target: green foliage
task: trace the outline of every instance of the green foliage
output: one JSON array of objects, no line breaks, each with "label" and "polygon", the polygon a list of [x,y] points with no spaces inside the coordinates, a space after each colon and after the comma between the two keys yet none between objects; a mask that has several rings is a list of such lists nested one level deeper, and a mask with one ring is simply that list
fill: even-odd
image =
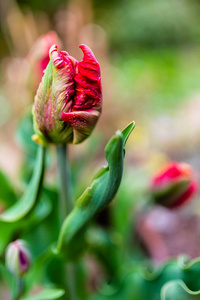
[{"label": "green foliage", "polygon": [[44,166],[44,162],[45,148],[41,147],[39,148],[38,149],[38,153],[35,166],[33,175],[30,183],[25,193],[22,197],[23,198],[19,200],[12,206],[0,215],[0,221],[5,222],[15,222],[21,219],[29,213],[31,212],[31,211],[35,206],[36,205],[39,198],[39,194],[43,180]]},{"label": "green foliage", "polygon": [[[156,115],[165,114],[174,114],[182,104],[199,92],[199,84],[198,80],[200,73],[198,65],[199,63],[199,50],[195,48],[191,48],[189,52],[187,48],[181,49],[175,48],[177,49],[157,49],[134,51],[122,52],[122,54],[114,57],[113,60],[114,69],[112,73],[112,77],[116,87],[117,87],[116,92],[114,95],[115,102],[121,109],[126,110],[128,117],[134,110],[135,114],[135,117],[141,119],[145,118],[145,123],[146,125],[148,115],[148,120]],[[121,100],[123,96],[124,101],[122,106]]]},{"label": "green foliage", "polygon": [[200,261],[199,259],[189,262],[183,262],[181,258],[176,261],[171,261],[166,264],[159,269],[157,269],[151,272],[143,269],[139,266],[132,266],[132,271],[129,265],[124,270],[124,276],[122,280],[120,285],[113,287],[113,292],[108,293],[108,292],[101,295],[92,296],[91,299],[94,300],[104,300],[108,299],[117,300],[123,299],[130,300],[142,300],[146,299],[151,300],[182,300],[199,299],[200,297]]},{"label": "green foliage", "polygon": [[112,280],[113,278],[115,279],[119,278],[117,273],[119,268],[121,264],[121,260],[122,254],[121,249],[122,239],[120,239],[117,233],[113,231],[114,232],[107,232],[101,228],[99,227],[93,227],[95,228],[90,228],[86,233],[86,237],[88,248],[89,251],[100,261],[106,272],[108,278]]},{"label": "green foliage", "polygon": [[60,234],[57,247],[57,251],[59,252],[63,250],[65,252],[71,250],[71,255],[68,253],[72,258],[75,255],[74,250],[73,243],[75,244],[79,239],[79,246],[80,242],[78,234],[92,217],[97,212],[101,209],[106,205],[108,205],[115,195],[118,189],[121,179],[123,170],[124,148],[127,139],[134,127],[134,123],[132,121],[122,132],[118,131],[114,137],[110,140],[105,149],[105,156],[108,162],[108,166],[101,169],[94,179],[90,187],[88,187],[82,195],[77,201],[75,207],[70,214],[66,219],[63,224]]},{"label": "green foliage", "polygon": [[31,177],[31,175],[35,165],[35,159],[37,152],[37,148],[39,147],[32,139],[33,134],[34,136],[32,113],[28,111],[22,118],[19,123],[17,127],[16,133],[16,137],[17,141],[23,150],[24,154],[24,159],[22,168],[21,173],[22,177],[25,182],[28,182]]},{"label": "green foliage", "polygon": [[51,289],[46,289],[44,290],[39,293],[35,295],[26,296],[21,298],[23,300],[51,300],[58,299],[63,296],[65,292],[63,291],[65,290]]},{"label": "green foliage", "polygon": [[[0,194],[7,206],[7,210],[0,215],[0,254],[4,252],[5,246],[12,240],[13,236],[25,238],[29,243],[31,248],[34,262],[25,279],[25,294],[20,299],[25,300],[43,300],[64,299],[66,290],[59,288],[65,286],[65,263],[67,262],[68,267],[76,261],[76,272],[78,272],[76,289],[80,299],[101,300],[133,300],[172,300],[185,300],[200,299],[200,260],[189,261],[182,258],[167,263],[158,269],[150,270],[145,269],[138,257],[134,255],[134,263],[130,252],[129,237],[132,224],[129,218],[133,216],[129,213],[139,200],[146,184],[146,178],[136,181],[139,174],[136,170],[129,175],[129,179],[124,186],[119,194],[120,198],[112,210],[111,228],[106,231],[99,227],[88,225],[96,214],[112,201],[120,185],[122,176],[126,142],[135,125],[133,121],[122,132],[118,131],[111,139],[105,148],[105,155],[108,165],[98,172],[89,186],[76,202],[71,212],[66,218],[60,230],[58,203],[58,191],[45,186],[41,189],[43,178],[45,151],[43,147],[38,147],[38,153],[31,181],[21,200],[17,200],[14,190],[5,175],[0,173],[0,179],[3,189]],[[78,259],[86,249],[94,256],[105,270],[104,283],[99,287],[97,292],[88,296],[88,291],[79,287],[87,285],[87,275],[82,263]],[[15,295],[17,288],[17,282],[0,263],[0,273],[4,281]],[[31,295],[31,290],[38,281],[42,286],[41,292],[35,295]],[[43,289],[43,283],[52,285],[55,289]],[[33,150],[24,144],[27,154]],[[9,201],[11,196],[14,200],[14,204]],[[134,181],[134,187],[128,188]],[[131,196],[135,198],[133,202]],[[40,189],[41,193],[39,198]]]},{"label": "green foliage", "polygon": [[140,0],[134,1],[125,1],[119,5],[116,5],[109,9],[105,5],[100,8],[96,5],[96,15],[99,21],[108,33],[112,48],[117,52],[121,49],[128,49],[139,46],[157,47],[188,44],[193,42],[198,44],[200,32],[200,28],[198,20],[200,10],[198,4],[194,2],[182,0],[179,1],[167,0],[158,1],[160,0]]},{"label": "green foliage", "polygon": [[[43,179],[44,165],[44,156],[45,150],[42,148],[38,148],[38,154],[35,165],[35,169],[30,183],[21,199],[17,199],[12,186],[10,185],[9,181],[2,172],[0,177],[1,187],[1,200],[5,205],[5,209],[0,215],[0,229],[1,233],[0,238],[0,254],[2,254],[6,246],[12,239],[14,235],[24,232],[39,223],[50,213],[51,207],[48,197],[44,193],[40,196],[41,187]],[[31,216],[29,214],[32,212]]]},{"label": "green foliage", "polygon": [[33,161],[35,160],[35,156],[37,151],[38,146],[32,139],[33,134],[34,136],[32,112],[28,112],[21,119],[17,128],[16,135],[17,140],[23,149],[23,150],[28,158]]},{"label": "green foliage", "polygon": [[[41,194],[39,202],[31,212],[31,215],[26,215],[23,219],[13,222],[7,222],[1,221],[0,224],[0,233],[1,231],[0,240],[0,255],[4,252],[6,245],[12,240],[14,236],[18,237],[19,236],[25,236],[27,241],[28,240],[26,234],[29,238],[31,233],[32,239],[34,246],[37,240],[38,242],[38,235],[35,241],[32,229],[33,231],[33,228],[39,228],[37,225],[41,223],[44,219],[46,219],[52,210],[52,201],[53,200],[44,190]],[[53,228],[50,234],[48,231],[48,243],[46,244],[44,238],[43,241],[43,247],[47,245],[51,242],[52,242],[52,239],[49,239],[49,235],[53,238],[55,238],[54,232]],[[33,249],[39,250],[43,250],[45,249],[40,249],[40,245],[41,244],[37,243],[37,248],[33,247]],[[54,223],[51,222],[52,228],[55,223]],[[42,225],[39,230],[42,231]],[[47,239],[47,235],[46,233],[46,237]]]},{"label": "green foliage", "polygon": [[0,172],[0,188],[1,186],[0,193],[0,202],[4,204],[6,208],[11,205],[17,201],[17,197],[13,187],[10,182],[6,175],[1,171]]},{"label": "green foliage", "polygon": [[191,300],[200,299],[200,291],[194,292],[188,289],[184,282],[180,280],[176,280],[178,281],[171,281],[164,285],[161,291],[161,300],[172,300],[170,299],[179,300]]}]

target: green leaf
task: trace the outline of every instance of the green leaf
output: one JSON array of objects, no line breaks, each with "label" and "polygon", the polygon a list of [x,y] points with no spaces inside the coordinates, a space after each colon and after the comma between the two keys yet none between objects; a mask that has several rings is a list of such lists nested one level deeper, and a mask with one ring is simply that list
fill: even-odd
[{"label": "green leaf", "polygon": [[24,300],[51,300],[58,299],[64,295],[65,294],[64,290],[60,289],[46,289],[44,290],[39,293],[35,295],[25,296],[20,299]]},{"label": "green leaf", "polygon": [[12,239],[14,232],[16,232],[16,228],[17,229],[14,223],[9,223],[0,222],[0,230],[1,234],[0,235],[0,255],[3,255],[3,253],[5,250],[5,248]]},{"label": "green leaf", "polygon": [[4,259],[1,258],[0,265],[0,270],[1,286],[2,286],[6,285],[11,292],[15,287],[15,281],[16,281],[14,277],[10,272],[5,265]]},{"label": "green leaf", "polygon": [[189,289],[188,288],[182,280],[177,280],[175,281],[171,281],[165,284],[162,289],[161,292],[161,300],[191,300],[200,299],[200,291],[195,291],[197,292],[192,291]]},{"label": "green leaf", "polygon": [[[108,166],[102,169],[98,173],[95,177],[91,185],[85,191],[82,195],[77,201],[75,207],[70,214],[65,220],[61,229],[59,238],[57,246],[57,252],[59,252],[68,245],[74,240],[74,244],[80,244],[80,240],[76,241],[75,237],[83,228],[87,223],[94,215],[97,212],[105,206],[109,204],[115,195],[117,191],[121,181],[123,171],[124,149],[125,144],[127,139],[136,124],[132,121],[122,132],[118,131],[111,139],[108,143],[105,149],[105,156],[108,163]],[[73,249],[72,252],[75,252],[71,244],[68,248]]]},{"label": "green leaf", "polygon": [[21,146],[23,147],[26,153],[29,157],[34,159],[35,155],[36,154],[38,145],[33,141],[31,137],[32,137],[34,133],[33,126],[33,121],[32,112],[30,111],[23,116],[17,128],[16,135],[16,137]]},{"label": "green leaf", "polygon": [[[86,235],[86,239],[89,250],[92,255],[97,257],[98,261],[100,261],[109,277],[109,279],[112,278],[112,280],[117,276],[118,268],[121,264],[121,260],[122,254],[119,249],[120,249],[121,243],[122,241],[116,232],[115,232],[104,230],[100,227],[92,227],[87,230]],[[112,253],[112,255],[109,254]]]},{"label": "green leaf", "polygon": [[132,122],[124,128],[124,129],[121,133],[123,136],[123,145],[124,147],[126,143],[128,138],[130,135],[135,126],[135,122],[134,121]]},{"label": "green leaf", "polygon": [[31,181],[30,182],[25,193],[22,197],[23,198],[19,200],[12,206],[0,215],[0,221],[10,223],[15,222],[21,219],[27,215],[34,208],[38,201],[41,187],[43,179],[44,169],[44,164],[45,148],[41,147],[39,147],[34,169],[34,170]]},{"label": "green leaf", "polygon": [[0,201],[4,203],[6,207],[12,205],[15,201],[16,203],[17,198],[13,188],[9,180],[5,174],[1,171],[0,172]]},{"label": "green leaf", "polygon": [[[186,260],[181,257],[176,260],[172,260],[150,272],[149,270],[142,268],[140,264],[134,264],[130,261],[121,271],[121,282],[116,285],[110,285],[109,287],[112,292],[108,291],[107,284],[100,289],[101,293],[92,296],[91,300],[104,300],[109,299],[122,300],[120,299],[128,300],[132,299],[137,300],[142,300],[146,299],[151,300],[192,300],[193,298],[200,299],[200,258],[190,261]],[[177,297],[181,294],[181,298]]]},{"label": "green leaf", "polygon": [[[23,235],[23,239],[25,233],[25,238],[27,241],[27,237],[32,238],[30,239],[34,238],[29,236],[33,234],[32,231],[36,228],[41,228],[41,224],[40,227],[36,226],[44,220],[44,219],[48,217],[52,210],[52,203],[51,199],[49,199],[48,195],[42,191],[41,193],[40,200],[32,211],[30,216],[28,215],[22,219],[16,222],[11,223],[1,222],[0,223],[0,255],[4,254],[5,248],[15,235]],[[51,234],[52,236],[52,229],[50,234],[49,232],[49,236]],[[44,243],[44,239],[43,241],[43,245]],[[38,241],[38,236],[37,239]]]}]

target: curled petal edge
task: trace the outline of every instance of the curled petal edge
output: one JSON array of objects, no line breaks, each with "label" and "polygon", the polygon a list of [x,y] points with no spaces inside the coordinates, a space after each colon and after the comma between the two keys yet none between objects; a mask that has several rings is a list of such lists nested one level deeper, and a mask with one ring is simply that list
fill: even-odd
[{"label": "curled petal edge", "polygon": [[73,130],[73,144],[75,144],[79,143],[88,137],[91,133],[94,127],[95,126],[100,115],[100,112],[95,110],[90,110],[86,111],[76,111],[68,113],[62,113],[61,118],[70,125],[72,126]]}]

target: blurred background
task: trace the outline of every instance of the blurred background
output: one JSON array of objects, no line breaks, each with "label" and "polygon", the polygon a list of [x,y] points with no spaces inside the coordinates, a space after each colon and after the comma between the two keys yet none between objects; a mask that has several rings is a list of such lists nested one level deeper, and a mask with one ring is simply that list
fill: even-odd
[{"label": "blurred background", "polygon": [[[0,153],[0,166],[18,185],[24,154],[19,142],[19,136],[16,132],[22,117],[31,110],[38,83],[35,77],[34,63],[28,61],[37,38],[53,29],[58,35],[62,48],[81,61],[82,54],[77,45],[84,43],[91,47],[101,67],[103,91],[103,110],[102,115],[91,137],[80,146],[70,146],[70,155],[75,183],[75,196],[79,195],[89,183],[97,170],[105,161],[103,151],[107,142],[117,129],[123,129],[131,120],[136,120],[136,127],[128,142],[125,170],[122,186],[117,197],[118,210],[113,208],[113,217],[116,222],[116,227],[122,235],[127,226],[126,220],[132,222],[130,206],[133,210],[141,200],[141,193],[148,185],[150,176],[165,162],[170,160],[185,161],[193,166],[196,176],[200,181],[200,160],[199,156],[200,140],[200,44],[200,0],[194,0],[93,0],[0,0],[0,138],[1,142]],[[180,214],[199,214],[198,198]],[[167,222],[161,224],[162,229],[168,227],[171,213],[164,218]],[[177,246],[178,250],[171,253],[175,255],[184,249],[181,241]],[[196,256],[199,250],[195,249],[191,256]],[[48,180],[55,181],[55,177],[51,178],[51,173]],[[162,215],[161,211],[154,219]],[[191,225],[189,220],[186,227]],[[26,138],[31,139],[30,135]]]}]

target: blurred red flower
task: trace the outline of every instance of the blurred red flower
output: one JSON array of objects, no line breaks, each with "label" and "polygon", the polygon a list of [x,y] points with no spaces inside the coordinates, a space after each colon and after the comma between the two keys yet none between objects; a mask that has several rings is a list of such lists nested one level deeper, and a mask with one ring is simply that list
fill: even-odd
[{"label": "blurred red flower", "polygon": [[152,178],[151,187],[152,195],[155,202],[159,204],[168,208],[173,208],[178,207],[187,202],[196,194],[198,187],[197,181],[194,177],[193,171],[188,164],[182,163],[170,162]]},{"label": "blurred red flower", "polygon": [[26,56],[31,68],[29,81],[34,82],[34,94],[37,89],[40,82],[44,74],[44,70],[45,70],[49,62],[49,51],[52,45],[57,44],[61,48],[62,44],[56,32],[54,31],[49,31],[49,32],[40,36],[36,41],[32,47],[28,55]]}]

